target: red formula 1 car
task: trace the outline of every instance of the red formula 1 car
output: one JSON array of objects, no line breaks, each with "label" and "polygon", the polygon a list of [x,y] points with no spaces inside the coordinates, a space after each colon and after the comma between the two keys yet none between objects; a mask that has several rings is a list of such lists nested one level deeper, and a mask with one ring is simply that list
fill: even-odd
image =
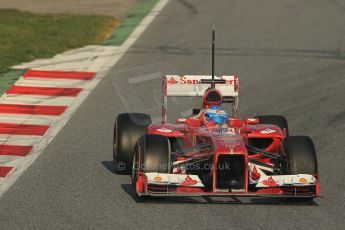
[{"label": "red formula 1 car", "polygon": [[[230,76],[214,77],[214,29],[212,35],[212,76],[200,76],[194,75],[184,76],[170,75],[163,77],[163,90],[162,123],[153,125],[149,115],[140,113],[125,113],[117,115],[114,131],[113,155],[116,173],[131,174],[133,187],[138,197],[145,196],[252,196],[289,197],[303,199],[312,199],[320,195],[316,154],[314,145],[311,139],[305,136],[289,136],[288,125],[285,117],[272,115],[260,116],[243,120],[237,117],[239,82],[238,76]],[[189,117],[177,118],[176,124],[167,124],[167,100],[168,96],[179,97],[202,97],[202,108],[193,110],[193,115]],[[220,106],[224,103],[231,103],[232,111],[230,115]]]},{"label": "red formula 1 car", "polygon": [[[319,195],[319,188],[317,164],[315,149],[311,138],[304,136],[289,136],[287,120],[282,116],[268,115],[242,120],[237,117],[239,79],[235,76],[212,77],[208,76],[184,76],[168,75],[163,78],[163,118],[161,124],[151,124],[150,115],[138,113],[124,113],[117,116],[114,134],[114,160],[118,173],[131,174],[133,186],[138,196],[211,196],[215,195],[224,196],[262,196],[295,197],[306,199],[311,199]],[[176,124],[167,124],[167,100],[168,96],[202,97],[202,105],[191,117],[177,118]],[[222,103],[232,103],[232,114],[228,115],[225,110],[221,107]]]}]

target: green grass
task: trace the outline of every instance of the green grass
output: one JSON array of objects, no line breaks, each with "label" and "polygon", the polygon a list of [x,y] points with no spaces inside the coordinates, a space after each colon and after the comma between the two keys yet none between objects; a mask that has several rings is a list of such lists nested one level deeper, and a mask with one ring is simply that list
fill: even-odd
[{"label": "green grass", "polygon": [[25,71],[26,70],[13,70],[4,74],[0,74],[0,96],[17,80]]},{"label": "green grass", "polygon": [[115,30],[111,37],[104,43],[105,45],[118,46],[122,44],[137,26],[141,21],[150,11],[156,4],[159,0],[136,0],[136,2],[130,10],[127,15],[124,22],[121,25],[117,30]]},{"label": "green grass", "polygon": [[39,58],[49,58],[57,54],[67,50],[93,44],[99,44],[103,43],[119,23],[118,21],[111,17],[101,16],[84,16],[57,14],[36,14],[9,9],[2,9],[0,12],[0,74],[9,71],[11,66]]}]

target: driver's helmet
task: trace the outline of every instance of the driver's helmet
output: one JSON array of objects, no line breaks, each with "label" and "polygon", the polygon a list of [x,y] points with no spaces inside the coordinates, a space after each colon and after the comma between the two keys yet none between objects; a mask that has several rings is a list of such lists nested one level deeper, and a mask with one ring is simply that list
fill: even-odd
[{"label": "driver's helmet", "polygon": [[220,106],[213,106],[209,108],[206,111],[204,116],[207,122],[213,122],[217,124],[227,124],[228,122],[229,117],[224,109]]}]

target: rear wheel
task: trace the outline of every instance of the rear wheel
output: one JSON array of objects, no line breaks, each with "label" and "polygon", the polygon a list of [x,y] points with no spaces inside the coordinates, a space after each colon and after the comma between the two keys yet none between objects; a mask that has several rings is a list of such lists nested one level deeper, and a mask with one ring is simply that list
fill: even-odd
[{"label": "rear wheel", "polygon": [[124,113],[117,116],[114,128],[113,149],[113,160],[116,174],[131,175],[133,156],[134,147],[138,139],[141,135],[146,133],[146,129],[152,122],[150,116],[146,114],[138,113]]},{"label": "rear wheel", "polygon": [[[285,139],[283,144],[284,150],[286,154],[286,163],[285,168],[286,174],[308,174],[315,175],[318,173],[318,169],[316,153],[314,145],[312,141],[309,137],[305,136],[290,136]],[[312,197],[308,197],[306,198],[294,198],[291,200],[312,200]]]},{"label": "rear wheel", "polygon": [[145,134],[140,137],[136,145],[135,149],[133,161],[132,178],[132,184],[135,190],[137,191],[136,187],[136,183],[138,178],[138,174],[141,173],[157,172],[160,173],[171,173],[171,155],[170,142],[168,138],[164,136],[158,135],[149,134]]},{"label": "rear wheel", "polygon": [[261,116],[256,116],[256,118],[259,118],[259,123],[262,124],[270,124],[278,126],[283,131],[284,127],[286,129],[286,133],[287,137],[289,135],[288,128],[288,124],[287,120],[284,116],[276,115],[263,115]]}]

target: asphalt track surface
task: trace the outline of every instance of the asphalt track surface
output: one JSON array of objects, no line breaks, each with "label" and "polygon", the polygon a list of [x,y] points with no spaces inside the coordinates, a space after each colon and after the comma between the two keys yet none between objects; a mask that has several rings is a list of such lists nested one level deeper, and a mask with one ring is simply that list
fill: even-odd
[{"label": "asphalt track surface", "polygon": [[[194,1],[180,0],[170,2],[134,45],[114,67],[107,77],[99,84],[41,156],[7,192],[0,200],[0,229],[122,229],[126,228],[157,229],[219,229],[344,229],[344,168],[345,112],[344,108],[345,64],[345,5],[340,1],[313,0],[307,1],[292,0],[236,1]],[[199,199],[151,199],[145,202],[134,199],[129,176],[117,176],[111,172],[113,122],[115,114],[126,111],[134,97],[125,97],[126,104],[120,98],[116,86],[126,81],[126,73],[140,72],[136,67],[147,65],[147,73],[157,63],[164,62],[176,69],[177,73],[210,73],[210,27],[214,20],[217,30],[217,43],[216,72],[220,74],[237,73],[241,79],[240,116],[249,116],[261,114],[283,114],[288,118],[292,135],[308,134],[314,139],[318,154],[322,198],[306,203],[292,203],[276,200],[248,200],[243,204],[224,199],[214,203]],[[143,83],[138,91],[144,104],[150,100],[149,92],[154,91],[151,80]]]}]

